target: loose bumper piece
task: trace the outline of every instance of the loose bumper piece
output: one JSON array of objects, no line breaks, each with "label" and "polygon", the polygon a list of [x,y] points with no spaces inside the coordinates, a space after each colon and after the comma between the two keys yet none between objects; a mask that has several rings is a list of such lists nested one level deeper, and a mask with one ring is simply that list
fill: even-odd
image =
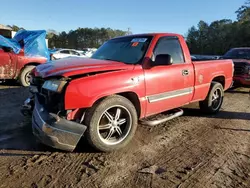
[{"label": "loose bumper piece", "polygon": [[32,118],[32,122],[33,134],[43,143],[52,147],[63,150],[69,151],[73,151],[86,130],[87,127],[85,125],[71,121],[69,121],[60,117],[55,114],[47,112],[45,108],[40,104],[36,97],[35,98],[35,106],[33,112]]}]

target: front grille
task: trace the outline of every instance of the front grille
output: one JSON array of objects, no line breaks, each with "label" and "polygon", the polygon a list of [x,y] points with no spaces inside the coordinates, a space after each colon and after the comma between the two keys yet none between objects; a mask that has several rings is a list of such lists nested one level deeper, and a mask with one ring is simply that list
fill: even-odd
[{"label": "front grille", "polygon": [[242,75],[247,74],[247,70],[248,72],[247,67],[248,63],[242,62],[234,62],[234,75]]},{"label": "front grille", "polygon": [[56,113],[64,111],[64,93],[58,93],[49,91],[45,89],[41,88],[41,90],[38,95],[38,97],[39,103],[43,105],[45,109],[49,112]]}]

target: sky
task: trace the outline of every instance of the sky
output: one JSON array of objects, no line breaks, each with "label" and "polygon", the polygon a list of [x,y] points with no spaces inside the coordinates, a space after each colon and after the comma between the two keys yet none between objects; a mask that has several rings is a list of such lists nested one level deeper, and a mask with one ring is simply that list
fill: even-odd
[{"label": "sky", "polygon": [[0,24],[11,25],[15,24],[16,25],[30,30],[45,29],[53,29],[59,32],[73,30],[79,27],[108,27],[115,29],[128,30],[128,27],[134,33],[163,32],[173,32],[185,35],[190,27],[197,24],[201,19],[209,23],[215,20],[224,19],[229,19],[236,20],[236,16],[235,12],[240,6],[244,4],[245,0],[149,0],[126,0],[122,1],[112,0],[30,0],[12,0],[10,1],[1,1],[1,9]]}]

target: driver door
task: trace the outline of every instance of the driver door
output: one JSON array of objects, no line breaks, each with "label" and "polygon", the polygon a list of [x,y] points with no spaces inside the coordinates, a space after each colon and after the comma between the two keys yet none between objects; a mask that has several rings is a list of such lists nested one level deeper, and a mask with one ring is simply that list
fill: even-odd
[{"label": "driver door", "polygon": [[191,63],[186,63],[183,54],[181,45],[177,37],[161,37],[158,41],[155,48],[153,52],[152,62],[158,54],[166,54],[171,55],[173,62],[172,64],[157,66],[153,66],[149,69],[145,69],[145,79],[146,87],[147,105],[146,116],[152,115],[182,106],[190,102],[193,94],[194,76],[194,72],[193,67]]}]

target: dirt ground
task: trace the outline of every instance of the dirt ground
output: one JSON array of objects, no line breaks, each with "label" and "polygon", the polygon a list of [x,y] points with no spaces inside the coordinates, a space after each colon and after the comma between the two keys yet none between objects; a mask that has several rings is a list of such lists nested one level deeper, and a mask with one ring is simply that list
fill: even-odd
[{"label": "dirt ground", "polygon": [[250,104],[249,89],[239,89],[227,92],[221,112],[214,116],[205,116],[199,112],[196,104],[184,108],[185,112],[183,116],[156,127],[139,126],[134,140],[125,148],[119,151],[111,153],[97,153],[87,146],[84,141],[79,145],[75,152],[69,153],[50,148],[38,143],[32,134],[30,119],[22,116],[20,112],[20,107],[24,99],[29,95],[27,90],[18,86],[9,87],[0,84],[0,187],[89,187],[128,187],[158,188],[167,187],[198,187],[250,187]]}]

